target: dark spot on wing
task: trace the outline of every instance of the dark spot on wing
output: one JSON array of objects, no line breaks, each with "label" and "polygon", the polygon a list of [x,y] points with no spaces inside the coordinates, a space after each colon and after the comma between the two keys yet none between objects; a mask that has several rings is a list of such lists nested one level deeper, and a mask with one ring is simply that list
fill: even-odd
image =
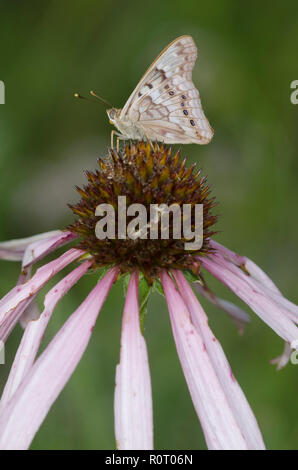
[{"label": "dark spot on wing", "polygon": [[147,85],[149,89],[152,89],[153,87],[154,86],[150,83],[146,83],[146,87]]},{"label": "dark spot on wing", "polygon": [[141,97],[142,95],[142,93],[140,91],[138,94],[138,97]]},{"label": "dark spot on wing", "polygon": [[184,95],[182,95],[182,99],[186,100],[188,98]]},{"label": "dark spot on wing", "polygon": [[174,94],[174,91],[170,91],[169,94],[171,96],[175,95]]},{"label": "dark spot on wing", "polygon": [[188,111],[187,110],[183,110],[184,115],[188,116],[186,115],[188,115]]},{"label": "dark spot on wing", "polygon": [[156,73],[157,71],[160,75],[161,73],[162,79],[162,81],[166,80],[167,76],[166,78],[166,74],[164,70],[163,69],[159,69],[157,66],[155,69]]},{"label": "dark spot on wing", "polygon": [[169,85],[165,85],[165,87],[163,88],[168,89],[169,87]]},{"label": "dark spot on wing", "polygon": [[195,123],[191,118],[190,123],[192,126],[195,126]]}]

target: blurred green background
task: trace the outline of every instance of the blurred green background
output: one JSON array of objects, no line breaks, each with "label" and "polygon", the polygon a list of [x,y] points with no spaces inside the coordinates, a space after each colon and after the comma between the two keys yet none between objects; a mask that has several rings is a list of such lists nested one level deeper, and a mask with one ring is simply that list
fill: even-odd
[{"label": "blurred green background", "polygon": [[[205,147],[193,145],[183,147],[183,154],[203,168],[219,204],[218,240],[230,248],[253,259],[268,273],[288,298],[297,303],[298,173],[297,147],[298,107],[290,103],[290,83],[298,77],[298,5],[296,1],[274,2],[218,0],[210,3],[202,0],[134,2],[82,0],[5,1],[0,3],[0,78],[6,84],[6,104],[0,107],[0,240],[12,239],[64,227],[73,220],[66,203],[78,200],[73,186],[84,182],[83,169],[95,169],[97,156],[106,155],[111,129],[103,106],[90,104],[73,98],[75,90],[85,95],[93,88],[116,106],[121,108],[147,67],[170,41],[182,34],[192,34],[199,49],[199,58],[192,77],[200,90],[204,109],[215,131],[213,142]],[[119,282],[113,289],[100,315],[89,346],[78,368],[54,405],[32,444],[32,449],[111,449],[115,446],[113,428],[113,402],[115,367],[119,359],[120,326],[123,303],[122,286]],[[256,415],[269,449],[297,449],[298,435],[297,366],[289,365],[279,373],[268,361],[282,352],[283,342],[252,313],[252,321],[241,338],[228,318],[214,307],[202,301],[210,319],[210,325],[223,345],[236,377],[244,390]],[[157,294],[151,297],[145,332],[149,351],[154,405],[155,447],[159,449],[205,449],[205,444],[200,425],[196,417],[174,347],[166,305],[162,297]],[[59,304],[46,332],[45,344],[95,284],[97,278],[92,275],[83,278]],[[19,264],[1,261],[0,292],[1,296],[14,286],[19,272]],[[6,377],[21,334],[19,325],[7,343],[7,364],[1,367],[1,388]],[[209,281],[217,293],[250,311],[218,282]]]}]

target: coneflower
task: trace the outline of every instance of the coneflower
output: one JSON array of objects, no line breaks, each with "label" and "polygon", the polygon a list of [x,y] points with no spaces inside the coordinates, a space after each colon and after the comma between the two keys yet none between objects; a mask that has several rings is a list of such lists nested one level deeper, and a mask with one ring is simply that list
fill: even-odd
[{"label": "coneflower", "polygon": [[[115,406],[115,435],[117,449],[153,449],[153,428],[151,384],[146,344],[143,334],[143,319],[140,314],[151,290],[158,289],[164,296],[168,306],[173,334],[178,354],[194,406],[200,420],[208,448],[213,449],[264,449],[264,443],[254,415],[232,372],[221,346],[208,326],[208,319],[191,287],[192,281],[198,292],[223,309],[241,326],[248,318],[242,310],[212,293],[204,281],[203,270],[208,271],[226,285],[268,324],[287,344],[286,352],[279,360],[280,367],[286,363],[290,355],[289,345],[298,338],[297,320],[298,307],[283,297],[279,290],[263,271],[247,258],[239,256],[213,240],[216,217],[213,213],[215,202],[211,196],[206,179],[192,166],[188,168],[178,153],[174,155],[163,145],[141,143],[128,145],[119,152],[110,151],[109,159],[99,159],[99,170],[86,173],[88,184],[83,188],[77,188],[82,200],[71,208],[76,215],[74,223],[65,230],[52,232],[25,239],[0,243],[0,255],[2,259],[22,261],[22,271],[17,284],[0,302],[0,340],[4,343],[17,322],[21,321],[25,330],[0,401],[0,448],[5,449],[24,449],[28,447],[50,408],[75,369],[85,350],[101,307],[114,282],[122,278],[127,286],[122,325],[120,362],[116,371]],[[174,238],[174,217],[169,217],[169,237],[149,239],[141,229],[139,238],[119,237],[116,217],[114,238],[99,239],[96,235],[97,207],[102,204],[111,205],[117,217],[119,196],[126,196],[126,205],[141,204],[149,214],[151,204],[190,205],[189,222],[192,229],[195,224],[195,205],[203,205],[202,238],[200,248],[185,249],[186,237]],[[87,297],[67,321],[38,358],[37,353],[49,320],[58,302],[82,276],[91,270],[100,273],[100,279]],[[37,316],[34,298],[50,279],[67,266],[74,263],[78,264],[44,296],[44,311]],[[55,249],[69,242],[77,243],[56,259],[44,265],[31,274],[33,265]],[[131,215],[127,220],[127,228],[132,219]],[[163,229],[158,224],[158,236]]]}]

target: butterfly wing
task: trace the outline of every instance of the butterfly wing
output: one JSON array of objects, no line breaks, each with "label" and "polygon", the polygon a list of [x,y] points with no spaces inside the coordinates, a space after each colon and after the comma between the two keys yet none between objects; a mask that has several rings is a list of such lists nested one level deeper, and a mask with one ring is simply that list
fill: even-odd
[{"label": "butterfly wing", "polygon": [[147,137],[153,140],[161,140],[167,143],[192,143],[205,144],[209,142],[213,135],[213,130],[203,112],[199,94],[192,81],[192,72],[197,56],[197,48],[191,36],[183,36],[173,41],[157,58],[147,71],[128,100],[121,112],[120,119],[127,117],[132,121],[137,123]]}]

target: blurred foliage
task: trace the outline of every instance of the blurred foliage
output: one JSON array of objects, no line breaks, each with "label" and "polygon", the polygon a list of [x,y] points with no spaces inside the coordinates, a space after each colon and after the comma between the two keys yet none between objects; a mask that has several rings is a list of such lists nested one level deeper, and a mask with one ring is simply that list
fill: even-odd
[{"label": "blurred foliage", "polygon": [[[73,219],[65,203],[76,201],[74,185],[84,182],[83,169],[95,169],[97,156],[106,154],[111,130],[104,107],[73,99],[73,92],[87,93],[92,88],[120,108],[147,67],[167,43],[182,34],[192,34],[198,46],[199,56],[193,75],[195,84],[199,87],[205,112],[215,130],[215,138],[207,147],[185,146],[181,151],[192,161],[198,161],[210,183],[219,203],[218,240],[235,251],[250,257],[267,271],[286,296],[297,303],[297,237],[298,107],[290,103],[290,83],[298,77],[298,5],[296,1],[275,2],[215,0],[211,3],[199,0],[170,0],[145,2],[96,0],[50,0],[21,2],[14,0],[0,3],[0,78],[6,84],[6,104],[0,107],[0,219],[0,238],[4,240],[64,227]],[[113,398],[115,367],[119,358],[119,345],[124,289],[119,283],[113,289],[100,315],[89,346],[78,368],[54,405],[32,444],[33,449],[66,449],[114,448],[113,419]],[[297,369],[291,364],[278,373],[268,361],[279,354],[283,347],[282,341],[252,313],[252,320],[243,337],[239,336],[233,324],[216,308],[202,301],[210,319],[210,325],[222,343],[233,369],[256,415],[268,447],[274,449],[296,449],[298,441]],[[202,432],[194,411],[174,347],[166,306],[162,297],[155,293],[150,299],[145,328],[151,366],[154,406],[155,443],[156,449],[188,449],[205,448]],[[84,277],[60,303],[47,331],[46,343],[68,316],[85,297],[96,281],[95,275]],[[1,261],[0,295],[13,286],[18,276],[19,264]],[[1,366],[2,386],[21,335],[21,330],[18,326],[7,343],[7,366]],[[228,299],[241,303],[216,281],[209,280],[216,292]]]}]

